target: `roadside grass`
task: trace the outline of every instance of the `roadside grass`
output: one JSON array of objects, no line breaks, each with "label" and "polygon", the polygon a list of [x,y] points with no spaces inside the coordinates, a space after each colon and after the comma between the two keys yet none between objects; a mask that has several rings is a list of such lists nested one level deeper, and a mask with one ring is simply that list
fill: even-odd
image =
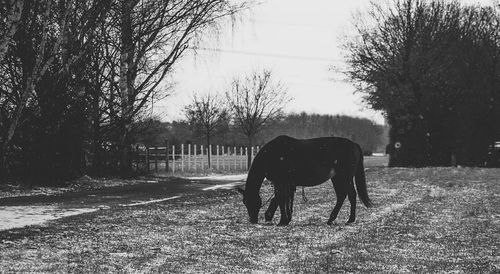
[{"label": "roadside grass", "polygon": [[[328,273],[381,273],[436,273],[440,272],[467,273],[500,273],[500,201],[500,169],[449,168],[409,169],[405,168],[371,168],[367,173],[370,195],[376,206],[368,210],[358,203],[357,222],[352,225],[343,225],[348,218],[349,202],[345,203],[335,224],[327,227],[326,222],[336,199],[330,182],[306,190],[307,202],[303,202],[301,191],[297,191],[292,224],[286,227],[248,224],[245,207],[236,191],[219,191],[187,196],[168,202],[127,208],[118,207],[61,219],[42,225],[0,232],[0,272],[76,272],[89,273],[112,272],[157,272],[180,273],[206,272],[239,273],[243,272]],[[261,195],[264,201],[271,196],[272,188],[265,183]],[[278,213],[273,221],[278,222]]]},{"label": "roadside grass", "polygon": [[63,186],[33,186],[20,183],[4,184],[0,184],[0,198],[10,198],[12,197],[45,195],[47,196],[60,195],[66,193],[105,189],[105,188],[120,187],[153,183],[157,183],[158,181],[175,183],[179,178],[194,177],[207,177],[231,175],[245,174],[241,171],[217,171],[203,170],[205,171],[167,173],[163,172],[151,174],[147,176],[140,176],[130,179],[123,179],[115,177],[106,178],[104,177],[99,177],[93,178],[89,176],[85,175],[79,178],[64,183]]}]

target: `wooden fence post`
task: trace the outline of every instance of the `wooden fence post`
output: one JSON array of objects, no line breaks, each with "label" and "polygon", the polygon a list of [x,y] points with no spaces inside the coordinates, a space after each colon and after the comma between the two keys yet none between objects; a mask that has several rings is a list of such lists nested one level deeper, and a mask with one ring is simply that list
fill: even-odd
[{"label": "wooden fence post", "polygon": [[172,173],[175,173],[175,145],[172,145]]},{"label": "wooden fence post", "polygon": [[169,144],[167,140],[165,140],[165,170],[168,174],[169,170]]},{"label": "wooden fence post", "polygon": [[225,162],[226,164],[225,150],[225,146],[222,146],[222,152],[221,150],[222,156],[222,170],[225,170],[226,169]]},{"label": "wooden fence post", "polygon": [[197,169],[197,146],[195,143],[194,148],[194,171],[198,170]]},{"label": "wooden fence post", "polygon": [[200,145],[201,162],[201,170],[204,170],[204,146],[202,145]]},{"label": "wooden fence post", "polygon": [[218,170],[220,169],[219,164],[219,145],[216,145],[216,169]]},{"label": "wooden fence post", "polygon": [[[251,150],[251,158],[250,158],[253,163],[254,153],[254,148],[252,145]],[[251,161],[250,164],[251,166]]]},{"label": "wooden fence post", "polygon": [[188,162],[188,170],[191,170],[191,144],[188,144],[188,158],[187,156]]},{"label": "wooden fence post", "polygon": [[151,155],[154,159],[155,173],[159,172],[158,171],[158,166],[157,155],[158,157],[157,149],[159,149],[155,146],[154,148],[153,146],[154,151],[155,152],[151,154],[153,155]]},{"label": "wooden fence post", "polygon": [[233,163],[234,151],[233,149],[232,151],[230,146],[228,146],[228,162],[229,160],[228,166],[228,170],[232,170],[230,169],[234,168],[232,164]]},{"label": "wooden fence post", "polygon": [[233,148],[233,156],[232,161],[233,159],[233,164],[234,170],[237,170],[237,150],[235,146]]},{"label": "wooden fence post", "polygon": [[244,148],[240,147],[240,155],[239,160],[240,166],[240,170],[243,170],[243,158],[242,160],[243,154],[243,149]]},{"label": "wooden fence post", "polygon": [[146,154],[145,152],[146,162],[145,160],[146,164],[146,172],[148,173],[150,172],[149,159],[149,147],[146,147],[146,152],[145,150]]},{"label": "wooden fence post", "polygon": [[245,147],[245,165],[248,171],[249,164],[248,166],[248,156],[249,150],[248,152],[248,147]]},{"label": "wooden fence post", "polygon": [[212,145],[209,145],[208,154],[208,159],[209,159],[208,163],[208,167],[211,171],[213,163],[212,154]]},{"label": "wooden fence post", "polygon": [[184,172],[184,144],[181,144],[181,172]]}]

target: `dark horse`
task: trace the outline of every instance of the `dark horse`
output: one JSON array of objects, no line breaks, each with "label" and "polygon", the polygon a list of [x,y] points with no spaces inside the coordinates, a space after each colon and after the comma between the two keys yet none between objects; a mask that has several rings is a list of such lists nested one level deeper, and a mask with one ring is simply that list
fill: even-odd
[{"label": "dark horse", "polygon": [[[281,217],[279,225],[288,225],[292,218],[294,194],[297,186],[316,186],[330,179],[332,180],[337,199],[336,204],[327,223],[331,224],[336,218],[345,198],[349,197],[351,208],[348,223],[355,222],[356,198],[356,189],[361,200],[367,208],[373,206],[368,196],[361,149],[359,145],[345,138],[329,137],[299,140],[288,136],[279,136],[263,146],[256,156],[252,164],[247,177],[245,191],[239,188],[238,191],[243,194],[243,201],[247,209],[251,223],[257,223],[259,210],[263,206],[259,193],[264,179],[266,178],[273,183],[275,195],[271,200],[265,215],[266,223],[271,221],[278,206],[280,207]],[[352,179],[355,178],[356,188]]]}]

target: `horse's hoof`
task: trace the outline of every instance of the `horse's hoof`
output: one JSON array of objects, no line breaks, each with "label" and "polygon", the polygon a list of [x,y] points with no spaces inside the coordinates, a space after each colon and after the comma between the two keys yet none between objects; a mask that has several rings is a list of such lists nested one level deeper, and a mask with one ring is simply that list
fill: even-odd
[{"label": "horse's hoof", "polygon": [[280,223],[282,222],[278,223],[277,227],[278,226],[286,226],[290,223]]},{"label": "horse's hoof", "polygon": [[348,220],[346,223],[346,225],[349,225],[354,224],[355,221],[353,220]]}]

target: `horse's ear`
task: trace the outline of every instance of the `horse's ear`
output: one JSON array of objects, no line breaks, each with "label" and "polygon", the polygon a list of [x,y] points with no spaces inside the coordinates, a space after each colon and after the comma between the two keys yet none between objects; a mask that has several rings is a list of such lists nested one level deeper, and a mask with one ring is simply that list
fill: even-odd
[{"label": "horse's ear", "polygon": [[243,195],[244,195],[245,190],[239,187],[237,187],[236,190]]}]

